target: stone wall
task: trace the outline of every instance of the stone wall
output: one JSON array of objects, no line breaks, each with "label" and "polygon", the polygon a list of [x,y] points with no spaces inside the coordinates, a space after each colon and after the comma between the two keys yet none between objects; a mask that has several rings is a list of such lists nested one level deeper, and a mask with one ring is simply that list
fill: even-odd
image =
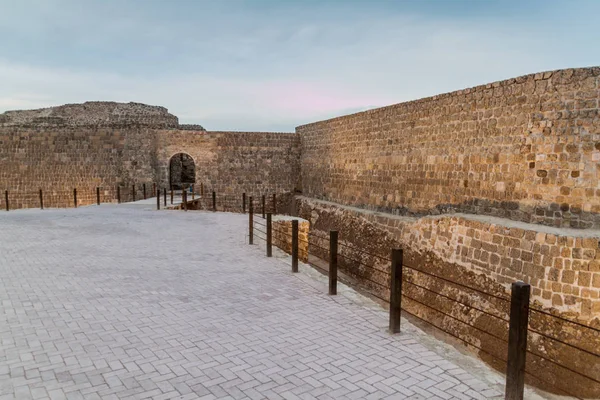
[{"label": "stone wall", "polygon": [[[38,127],[0,126],[0,190],[10,192],[12,208],[38,207],[38,192],[41,188],[46,194],[46,205],[57,207],[72,206],[72,189],[77,188],[81,205],[94,203],[96,186],[102,188],[104,199],[116,200],[116,185],[122,186],[124,200],[132,184],[136,184],[141,191],[141,183],[150,184],[155,181],[155,171],[154,130],[140,126],[132,126],[120,128],[108,127]],[[4,201],[3,195],[0,202]]]},{"label": "stone wall", "polygon": [[165,107],[153,106],[137,103],[96,102],[92,101],[79,104],[69,104],[41,109],[31,110],[8,111],[0,115],[0,126],[38,127],[55,127],[59,126],[80,127],[109,127],[137,125],[156,128],[175,128],[179,126],[177,117],[169,113]]},{"label": "stone wall", "polygon": [[[321,248],[328,248],[328,230],[339,230],[339,272],[352,279],[351,283],[385,302],[389,299],[390,253],[393,248],[404,248],[404,276],[409,283],[404,284],[403,309],[415,318],[437,327],[467,346],[500,371],[504,372],[507,348],[510,284],[518,279],[532,284],[532,308],[543,312],[531,311],[529,340],[528,370],[557,387],[550,387],[527,377],[528,382],[540,386],[549,391],[563,390],[593,399],[600,396],[600,385],[571,371],[577,371],[600,381],[600,361],[589,353],[600,349],[600,337],[593,331],[568,321],[600,328],[600,250],[593,231],[547,227],[535,224],[508,221],[498,218],[460,214],[419,218],[386,214],[304,197],[296,197],[298,216],[310,221],[310,254],[328,259]],[[541,357],[557,361],[563,367],[544,361]],[[559,338],[560,342],[547,339],[543,335]]]},{"label": "stone wall", "polygon": [[161,130],[158,136],[158,177],[161,185],[168,185],[169,173],[169,161],[174,154],[187,153],[193,158],[196,168],[196,191],[202,184],[206,194],[215,191],[220,195],[240,196],[244,192],[257,198],[263,194],[289,192],[298,188],[299,167],[299,138],[296,134],[253,132],[221,132],[178,130]]},{"label": "stone wall", "polygon": [[[183,125],[179,128],[177,117],[169,114],[165,108],[134,103],[89,102],[38,110],[10,111],[0,115],[0,191],[9,190],[11,208],[39,207],[39,188],[48,196],[47,207],[68,207],[73,205],[72,189],[77,187],[80,205],[96,203],[96,187],[102,188],[102,201],[117,201],[116,186],[121,186],[123,202],[132,198],[132,185],[138,185],[138,199],[141,198],[141,183],[169,188],[169,161],[175,153],[190,155],[195,165],[196,187],[203,186],[207,194],[214,190],[221,196],[240,196],[244,191],[251,195],[288,192],[296,188],[299,174],[299,140],[296,134],[249,132],[206,132],[200,125]],[[0,197],[0,207],[5,208],[4,195]]]},{"label": "stone wall", "polygon": [[307,220],[286,216],[277,215],[272,218],[272,241],[273,245],[279,248],[288,254],[292,255],[292,220],[296,219],[299,220],[298,227],[298,259],[303,262],[308,262],[308,245],[309,223]]},{"label": "stone wall", "polygon": [[539,73],[410,102],[390,106],[301,126],[296,129],[301,137],[302,190],[304,195],[369,209],[401,214],[436,214],[454,211],[491,215],[522,221],[561,227],[587,228],[600,227],[600,194],[598,162],[600,158],[599,78],[600,67]]}]

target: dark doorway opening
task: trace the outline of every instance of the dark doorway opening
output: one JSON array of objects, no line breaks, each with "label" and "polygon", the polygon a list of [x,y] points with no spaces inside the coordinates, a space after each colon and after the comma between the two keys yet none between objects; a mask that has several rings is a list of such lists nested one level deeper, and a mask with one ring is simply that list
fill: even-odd
[{"label": "dark doorway opening", "polygon": [[186,189],[195,183],[195,164],[193,159],[190,155],[183,153],[178,153],[171,157],[169,164],[169,173],[170,187],[173,189]]}]

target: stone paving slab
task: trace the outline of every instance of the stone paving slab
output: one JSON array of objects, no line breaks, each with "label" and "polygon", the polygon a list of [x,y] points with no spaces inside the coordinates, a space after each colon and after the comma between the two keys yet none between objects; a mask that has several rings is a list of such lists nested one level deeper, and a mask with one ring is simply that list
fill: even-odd
[{"label": "stone paving slab", "polygon": [[55,210],[18,210],[0,214],[0,399],[401,399],[502,399],[497,383],[465,369],[457,356],[448,359],[412,328],[399,335],[387,334],[382,312],[355,301],[346,287],[338,297],[330,297],[308,273],[292,274],[279,258],[266,259],[262,248],[245,244],[247,216],[225,213],[168,211],[155,212],[152,199],[132,205],[107,205]]}]

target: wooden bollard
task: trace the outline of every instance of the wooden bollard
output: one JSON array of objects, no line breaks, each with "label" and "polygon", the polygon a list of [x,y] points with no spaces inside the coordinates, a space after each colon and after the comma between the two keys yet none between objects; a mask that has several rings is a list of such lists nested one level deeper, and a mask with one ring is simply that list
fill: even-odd
[{"label": "wooden bollard", "polygon": [[120,186],[117,186],[117,201],[119,205],[121,202],[121,195]]},{"label": "wooden bollard", "polygon": [[163,196],[164,200],[163,204],[165,208],[167,205],[167,189],[165,188],[163,188]]},{"label": "wooden bollard", "polygon": [[292,272],[294,273],[298,272],[299,238],[299,221],[295,218],[292,222]]},{"label": "wooden bollard", "polygon": [[272,198],[272,203],[273,203],[272,207],[272,211],[275,216],[277,213],[276,199],[276,195],[277,194],[273,193]]},{"label": "wooden bollard", "polygon": [[267,213],[266,218],[266,256],[268,257],[272,257],[272,215],[271,213]]},{"label": "wooden bollard", "polygon": [[98,186],[96,189],[96,196],[97,204],[99,207],[100,203],[100,189]]},{"label": "wooden bollard", "polygon": [[262,217],[264,220],[265,216],[266,200],[266,199],[265,195],[262,195]]},{"label": "wooden bollard", "polygon": [[156,192],[156,198],[157,206],[157,210],[160,210],[160,191],[159,188]]},{"label": "wooden bollard", "polygon": [[143,187],[143,198],[145,201],[147,197],[146,194],[146,185],[144,182]]},{"label": "wooden bollard", "polygon": [[10,207],[9,206],[9,194],[8,190],[5,190],[5,205],[6,211],[9,211]]},{"label": "wooden bollard", "polygon": [[253,198],[251,195],[249,198],[249,244],[252,245],[253,243]]},{"label": "wooden bollard", "polygon": [[213,190],[212,195],[213,211],[215,212],[217,211],[216,198],[216,192],[214,191]]},{"label": "wooden bollard", "polygon": [[74,207],[77,208],[77,190],[75,187],[73,191]]},{"label": "wooden bollard", "polygon": [[329,295],[337,295],[337,281],[338,259],[338,231],[330,231],[330,241],[329,250],[330,254],[329,261]]},{"label": "wooden bollard", "polygon": [[396,333],[400,332],[401,312],[402,284],[403,249],[393,249],[391,256],[392,263],[391,266],[390,303],[389,316],[389,329],[390,333]]},{"label": "wooden bollard", "polygon": [[511,297],[509,327],[507,368],[506,373],[506,379],[505,400],[522,400],[524,397],[524,386],[527,343],[530,291],[530,285],[520,281],[512,284]]},{"label": "wooden bollard", "polygon": [[43,197],[43,193],[42,189],[39,189],[39,195],[40,205],[40,209],[44,209]]},{"label": "wooden bollard", "polygon": [[246,211],[246,194],[245,191],[242,195],[242,208],[244,214]]}]

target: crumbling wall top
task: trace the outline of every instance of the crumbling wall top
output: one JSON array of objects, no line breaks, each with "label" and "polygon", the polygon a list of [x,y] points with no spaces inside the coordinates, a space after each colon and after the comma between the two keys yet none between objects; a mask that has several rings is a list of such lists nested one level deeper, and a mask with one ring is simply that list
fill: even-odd
[{"label": "crumbling wall top", "polygon": [[7,111],[0,115],[0,126],[30,126],[35,127],[58,126],[87,127],[100,126],[104,127],[133,125],[157,128],[179,128],[178,118],[167,111],[166,107],[154,106],[134,102],[126,103],[93,101],[80,104],[68,104],[60,106],[33,110]]}]

